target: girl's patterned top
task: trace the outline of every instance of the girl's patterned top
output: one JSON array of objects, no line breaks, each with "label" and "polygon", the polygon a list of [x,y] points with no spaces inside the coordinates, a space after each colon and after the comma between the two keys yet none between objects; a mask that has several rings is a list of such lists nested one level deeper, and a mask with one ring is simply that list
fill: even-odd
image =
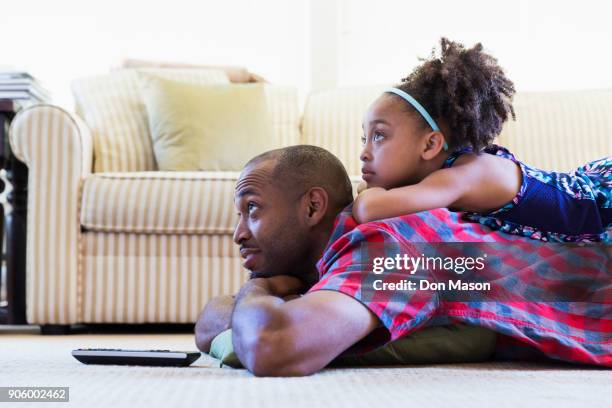
[{"label": "girl's patterned top", "polygon": [[[517,160],[506,148],[496,145],[491,145],[483,150],[484,153],[500,156],[511,160],[521,167],[522,183],[516,196],[508,203],[500,208],[485,214],[481,213],[467,212],[462,215],[464,219],[486,225],[493,229],[545,241],[566,242],[612,242],[612,157],[605,157],[582,166],[569,173],[563,173],[536,169]],[[472,152],[472,148],[463,148],[454,152],[446,160],[442,168],[451,167],[457,158],[463,154]]]}]

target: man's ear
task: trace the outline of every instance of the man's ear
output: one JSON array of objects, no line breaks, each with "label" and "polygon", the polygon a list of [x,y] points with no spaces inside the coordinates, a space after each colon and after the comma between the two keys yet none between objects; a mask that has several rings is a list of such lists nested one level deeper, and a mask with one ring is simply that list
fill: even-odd
[{"label": "man's ear", "polygon": [[305,223],[309,226],[315,226],[323,219],[326,213],[329,202],[329,198],[327,192],[322,187],[313,187],[307,191],[304,196],[305,210]]},{"label": "man's ear", "polygon": [[430,160],[437,156],[443,149],[446,142],[444,135],[438,131],[428,133],[425,137],[424,144],[424,148],[421,154],[421,158],[424,160]]}]

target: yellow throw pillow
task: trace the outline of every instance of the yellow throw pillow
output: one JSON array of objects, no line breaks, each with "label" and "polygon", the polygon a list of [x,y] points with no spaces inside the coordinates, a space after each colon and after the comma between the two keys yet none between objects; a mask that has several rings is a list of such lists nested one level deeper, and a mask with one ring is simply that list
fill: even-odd
[{"label": "yellow throw pillow", "polygon": [[258,154],[275,147],[272,127],[262,84],[202,85],[196,85],[167,79],[154,75],[141,73],[142,92],[148,116],[149,128],[153,143],[154,153],[160,171],[191,171],[196,170],[219,171],[241,170],[247,161]]}]

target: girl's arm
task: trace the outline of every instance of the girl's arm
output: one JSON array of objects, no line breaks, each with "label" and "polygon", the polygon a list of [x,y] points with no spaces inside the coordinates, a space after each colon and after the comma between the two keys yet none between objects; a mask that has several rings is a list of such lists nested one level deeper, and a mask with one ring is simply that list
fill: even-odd
[{"label": "girl's arm", "polygon": [[418,184],[400,187],[387,190],[377,187],[368,189],[359,194],[353,205],[353,216],[358,223],[362,223],[409,214],[439,208],[451,207],[466,194],[470,181],[465,179],[467,173],[458,167],[438,170],[429,175]]}]

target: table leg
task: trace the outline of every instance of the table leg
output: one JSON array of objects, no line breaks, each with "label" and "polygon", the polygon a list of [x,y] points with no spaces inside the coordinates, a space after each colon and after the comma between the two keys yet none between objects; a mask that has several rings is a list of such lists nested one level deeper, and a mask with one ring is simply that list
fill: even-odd
[{"label": "table leg", "polygon": [[6,217],[7,285],[8,315],[8,324],[26,324],[26,236],[27,214],[27,190],[28,168],[11,154],[7,178],[14,188],[8,195],[7,200],[13,210]]}]

